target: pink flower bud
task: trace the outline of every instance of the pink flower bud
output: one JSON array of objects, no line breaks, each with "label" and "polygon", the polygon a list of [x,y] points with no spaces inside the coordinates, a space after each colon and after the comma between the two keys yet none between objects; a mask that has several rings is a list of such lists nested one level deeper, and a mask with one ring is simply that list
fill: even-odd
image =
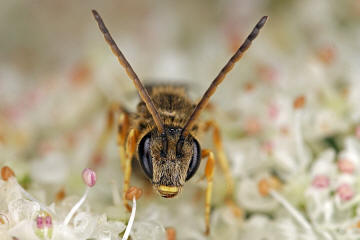
[{"label": "pink flower bud", "polygon": [[340,185],[337,189],[336,191],[339,196],[343,201],[347,201],[351,199],[352,199],[352,198],[354,194],[354,192],[350,186],[350,185],[345,183],[345,184]]},{"label": "pink flower bud", "polygon": [[351,161],[347,159],[340,159],[337,163],[339,170],[344,173],[348,173],[350,174],[354,172],[355,168],[354,163]]},{"label": "pink flower bud", "polygon": [[315,176],[312,182],[312,186],[314,186],[316,188],[327,188],[329,185],[330,181],[328,177],[324,175],[318,175],[316,176]]},{"label": "pink flower bud", "polygon": [[84,183],[90,187],[94,186],[96,182],[96,174],[94,170],[93,172],[93,170],[89,168],[85,168],[82,173],[82,176]]}]

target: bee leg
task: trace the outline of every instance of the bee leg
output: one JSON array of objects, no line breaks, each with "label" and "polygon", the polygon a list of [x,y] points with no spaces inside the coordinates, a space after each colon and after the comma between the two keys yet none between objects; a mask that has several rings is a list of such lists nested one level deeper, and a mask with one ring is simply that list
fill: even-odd
[{"label": "bee leg", "polygon": [[213,130],[213,140],[217,155],[217,158],[223,173],[224,173],[226,181],[226,197],[225,201],[228,206],[232,209],[232,211],[236,217],[241,218],[243,215],[243,210],[234,202],[233,197],[234,181],[231,174],[227,158],[224,151],[221,138],[220,130],[218,126],[215,121],[210,120],[210,121],[205,122],[204,127],[204,131],[209,131],[211,127]]},{"label": "bee leg", "polygon": [[131,162],[133,157],[136,150],[136,145],[137,141],[138,133],[136,129],[131,129],[129,134],[127,138],[126,147],[126,153],[125,164],[124,179],[123,192],[123,196],[124,206],[130,211],[131,211],[131,207],[126,199],[126,192],[128,191],[132,168]]},{"label": "bee leg", "polygon": [[101,162],[103,157],[103,153],[110,136],[111,136],[111,131],[113,130],[114,120],[116,112],[124,113],[128,112],[125,109],[120,106],[120,104],[114,103],[109,107],[107,114],[107,118],[105,126],[95,146],[95,150],[92,157],[92,165],[96,166],[97,165]]},{"label": "bee leg", "polygon": [[118,120],[118,125],[117,142],[120,159],[120,162],[121,168],[124,174],[125,174],[125,170],[126,154],[125,147],[127,134],[129,133],[130,123],[129,119],[129,115],[127,112],[123,111],[122,114],[119,115]]},{"label": "bee leg", "polygon": [[204,127],[204,131],[209,131],[211,127],[213,130],[213,140],[216,151],[217,158],[223,173],[224,173],[226,181],[226,189],[227,187],[226,194],[226,198],[228,199],[232,199],[233,195],[234,181],[231,174],[227,158],[222,143],[220,130],[218,126],[215,121],[210,120],[210,121],[205,122]]},{"label": "bee leg", "polygon": [[203,158],[207,157],[207,161],[205,169],[205,176],[207,180],[207,184],[205,202],[205,228],[206,226],[205,234],[209,236],[210,230],[210,218],[211,202],[213,183],[213,179],[214,167],[215,163],[214,154],[209,150],[202,150],[202,158]]}]

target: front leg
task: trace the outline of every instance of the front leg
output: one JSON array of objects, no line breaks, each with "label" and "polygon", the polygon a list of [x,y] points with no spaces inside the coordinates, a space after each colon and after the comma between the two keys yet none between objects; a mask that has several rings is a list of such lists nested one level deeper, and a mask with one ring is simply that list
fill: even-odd
[{"label": "front leg", "polygon": [[131,129],[131,130],[127,138],[126,147],[126,154],[124,166],[125,166],[124,173],[123,197],[124,205],[129,211],[131,211],[131,207],[126,199],[126,192],[128,191],[129,187],[130,178],[131,178],[132,165],[131,163],[134,156],[135,150],[136,152],[136,147],[138,135],[138,131],[135,129]]},{"label": "front leg", "polygon": [[226,196],[227,200],[232,200],[233,198],[234,180],[233,180],[229,166],[228,160],[225,153],[222,142],[221,137],[220,130],[218,126],[215,121],[211,120],[206,122],[203,126],[203,130],[208,132],[211,128],[213,131],[213,140],[216,151],[217,158],[223,173],[224,173],[226,181]]},{"label": "front leg", "polygon": [[[205,122],[203,130],[207,131],[211,129],[213,130],[213,140],[217,155],[216,155],[218,162],[220,165],[221,169],[225,176],[226,182],[226,203],[231,209],[233,213],[237,218],[241,218],[243,215],[243,210],[237,206],[233,199],[234,181],[232,177],[227,158],[224,151],[222,143],[220,131],[218,125],[213,121],[209,121]],[[212,181],[212,177],[213,173],[208,171],[213,171],[214,160],[211,160],[210,164],[209,159],[206,166],[206,170],[205,175],[208,181],[208,186],[206,194],[206,216],[207,234],[209,230],[210,203],[211,201]],[[208,159],[213,158],[211,159],[215,159],[213,153],[207,150],[204,150],[204,157],[209,155]],[[209,182],[209,176],[212,176]]]},{"label": "front leg", "polygon": [[118,127],[117,142],[120,159],[121,168],[124,174],[125,174],[126,151],[125,148],[127,134],[129,133],[130,126],[130,122],[129,118],[130,118],[128,113],[125,112],[119,116],[118,119]]},{"label": "front leg", "polygon": [[[118,114],[119,116],[119,122],[118,126],[121,131],[119,129],[118,138],[118,144],[120,149],[122,145],[124,145],[126,134],[128,130],[129,122],[129,114],[127,110],[121,105],[117,103],[112,103],[109,107],[107,113],[106,122],[101,134],[97,141],[95,146],[95,150],[92,157],[92,164],[94,168],[102,161],[104,153],[104,149],[105,149],[114,127],[114,121]],[[121,149],[120,154],[121,162],[124,157],[121,153]]]},{"label": "front leg", "polygon": [[205,234],[209,236],[210,230],[210,218],[211,202],[213,183],[213,178],[215,162],[214,155],[210,150],[202,150],[202,158],[208,157],[207,158],[207,163],[205,169],[205,175],[207,182],[206,194],[205,201]]}]

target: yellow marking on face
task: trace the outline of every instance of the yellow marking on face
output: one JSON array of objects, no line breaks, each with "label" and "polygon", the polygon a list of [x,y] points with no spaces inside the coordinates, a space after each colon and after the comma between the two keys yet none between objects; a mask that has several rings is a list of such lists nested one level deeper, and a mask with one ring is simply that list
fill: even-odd
[{"label": "yellow marking on face", "polygon": [[179,188],[174,186],[168,186],[160,185],[158,189],[163,192],[176,193],[178,192]]}]

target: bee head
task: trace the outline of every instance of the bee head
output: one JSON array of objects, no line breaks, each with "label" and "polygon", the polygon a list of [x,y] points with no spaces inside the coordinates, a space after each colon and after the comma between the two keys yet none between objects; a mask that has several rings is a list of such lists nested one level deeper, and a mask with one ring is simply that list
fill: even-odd
[{"label": "bee head", "polygon": [[166,127],[164,132],[160,133],[155,129],[146,134],[140,141],[138,148],[138,157],[141,166],[146,175],[152,182],[154,186],[162,197],[168,198],[175,197],[180,191],[185,182],[191,178],[195,173],[199,166],[201,157],[201,149],[197,140],[192,136],[190,134],[185,137],[183,137],[181,128],[176,128],[169,126],[171,127]]}]

